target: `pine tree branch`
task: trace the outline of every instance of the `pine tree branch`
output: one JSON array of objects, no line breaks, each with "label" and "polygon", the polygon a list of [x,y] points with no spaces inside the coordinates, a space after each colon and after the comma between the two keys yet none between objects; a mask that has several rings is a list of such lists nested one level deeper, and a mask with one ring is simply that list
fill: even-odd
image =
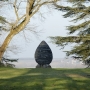
[{"label": "pine tree branch", "polygon": [[76,25],[68,26],[67,25],[67,29],[71,32],[68,32],[71,34],[78,30],[84,29],[88,27],[89,27],[90,23],[90,20],[89,20],[87,21],[86,21],[82,23],[75,26]]}]

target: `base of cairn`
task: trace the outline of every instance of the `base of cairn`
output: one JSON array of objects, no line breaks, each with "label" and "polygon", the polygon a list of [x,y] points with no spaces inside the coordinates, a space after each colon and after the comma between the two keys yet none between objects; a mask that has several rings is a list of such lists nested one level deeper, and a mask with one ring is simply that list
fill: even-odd
[{"label": "base of cairn", "polygon": [[51,68],[51,66],[49,64],[41,65],[38,64],[36,67],[37,68]]}]

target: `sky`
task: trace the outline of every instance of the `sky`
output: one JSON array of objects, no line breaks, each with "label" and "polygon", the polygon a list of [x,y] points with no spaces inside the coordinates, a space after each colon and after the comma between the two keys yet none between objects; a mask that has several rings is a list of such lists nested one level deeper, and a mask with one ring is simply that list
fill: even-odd
[{"label": "sky", "polygon": [[[9,53],[5,53],[11,58],[34,58],[35,51],[38,46],[42,40],[46,41],[46,42],[50,47],[52,51],[53,55],[53,58],[65,58],[66,56],[64,52],[62,51],[66,50],[65,51],[70,49],[70,47],[69,46],[64,49],[65,50],[60,50],[60,47],[56,47],[58,46],[50,42],[49,36],[65,36],[67,35],[66,26],[69,26],[70,24],[69,19],[63,18],[63,16],[61,15],[65,14],[57,10],[46,9],[46,7],[42,7],[44,8],[41,8],[40,12],[39,12],[31,18],[30,23],[28,25],[27,30],[25,30],[21,32],[13,38],[9,45],[9,46],[13,46],[12,48],[16,47],[15,48],[13,51],[15,53],[7,52]],[[7,14],[4,14],[4,16],[11,20],[11,21],[15,19],[15,14],[14,14],[12,9],[9,6],[9,11],[7,8],[6,11],[7,9]],[[29,29],[31,28],[36,31],[39,32],[38,35],[33,34]],[[41,15],[42,12],[42,17]],[[2,37],[3,38],[5,35]],[[16,48],[17,46],[17,50]],[[5,10],[5,7],[4,8]]]}]

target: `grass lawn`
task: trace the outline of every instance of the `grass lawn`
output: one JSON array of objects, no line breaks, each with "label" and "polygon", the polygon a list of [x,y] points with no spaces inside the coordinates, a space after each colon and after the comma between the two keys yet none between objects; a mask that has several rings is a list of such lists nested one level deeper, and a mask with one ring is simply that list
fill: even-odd
[{"label": "grass lawn", "polygon": [[59,69],[54,68],[50,69],[49,67],[49,69],[45,68],[40,69],[38,68],[34,69],[30,68],[30,69],[28,68],[24,69],[8,68],[1,68],[0,66],[0,90],[90,90],[90,69],[65,69],[57,68]]}]

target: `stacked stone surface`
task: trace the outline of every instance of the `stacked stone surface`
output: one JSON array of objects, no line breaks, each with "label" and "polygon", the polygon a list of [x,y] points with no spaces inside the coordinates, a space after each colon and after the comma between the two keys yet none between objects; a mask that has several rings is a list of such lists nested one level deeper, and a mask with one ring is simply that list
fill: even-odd
[{"label": "stacked stone surface", "polygon": [[46,42],[44,41],[42,41],[37,48],[35,54],[35,59],[37,63],[41,66],[49,65],[51,62],[53,58],[52,52],[50,48]]}]

